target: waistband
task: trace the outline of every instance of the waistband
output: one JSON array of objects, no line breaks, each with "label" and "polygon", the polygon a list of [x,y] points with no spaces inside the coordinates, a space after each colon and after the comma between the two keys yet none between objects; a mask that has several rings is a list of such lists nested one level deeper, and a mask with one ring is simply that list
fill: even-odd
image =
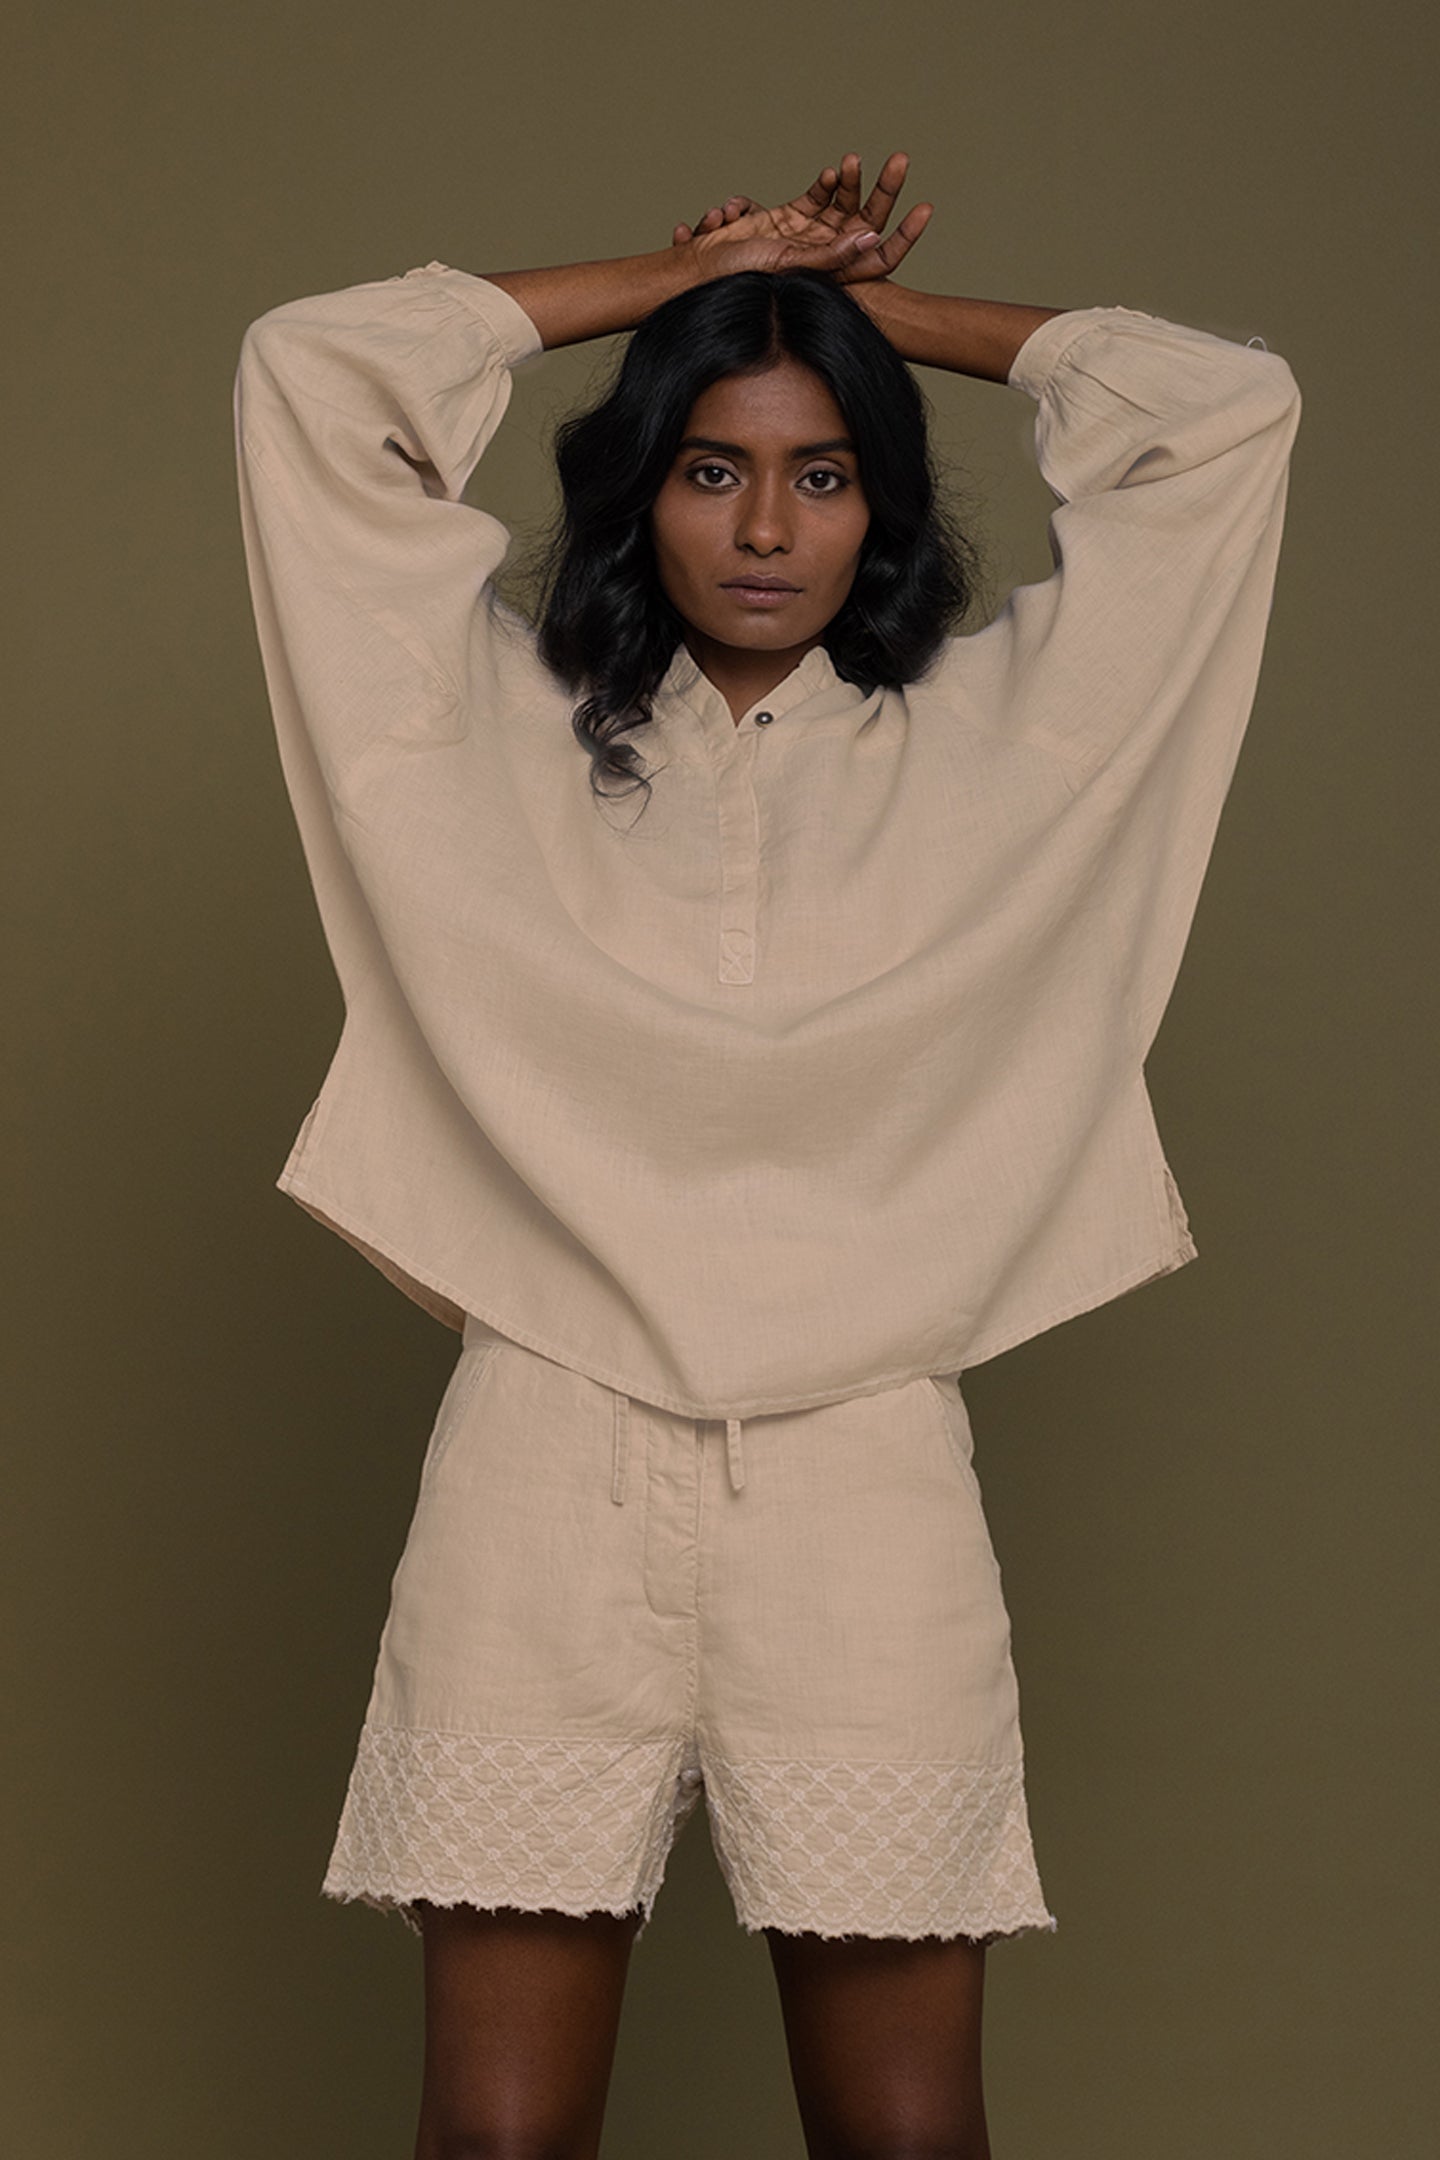
[{"label": "waistband", "polygon": [[[628,1478],[630,1447],[630,1417],[631,1397],[619,1391],[612,1391],[614,1425],[611,1498],[618,1504],[624,1504]],[[743,1490],[745,1482],[740,1419],[725,1419],[727,1467],[732,1490],[737,1494]],[[697,1424],[719,1421],[695,1420]]]},{"label": "waistband", "polygon": [[[624,1504],[628,1481],[630,1448],[631,1398],[623,1391],[612,1389],[613,1409],[612,1499],[618,1504]],[[741,1430],[742,1420],[728,1417],[725,1421],[727,1464],[732,1490],[740,1493],[745,1483]],[[506,1344],[523,1349],[527,1347],[475,1314],[467,1313],[464,1319],[462,1342],[465,1348],[484,1342]],[[699,1423],[719,1421],[695,1420]]]},{"label": "waistband", "polygon": [[[625,1501],[629,1473],[631,1396],[612,1387],[613,1415],[612,1499],[619,1505]],[[741,1418],[695,1419],[696,1424],[724,1423],[727,1465],[732,1490],[738,1494],[745,1486]],[[520,1349],[529,1348],[478,1316],[466,1312],[461,1339],[465,1348],[480,1342],[507,1344]],[[925,1376],[945,1386],[956,1387],[963,1376],[959,1372]]]}]

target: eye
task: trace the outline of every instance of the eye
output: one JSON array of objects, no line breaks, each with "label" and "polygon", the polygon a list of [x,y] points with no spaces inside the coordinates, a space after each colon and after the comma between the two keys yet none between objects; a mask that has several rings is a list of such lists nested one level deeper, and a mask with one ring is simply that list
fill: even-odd
[{"label": "eye", "polygon": [[708,487],[701,479],[701,474],[716,474],[723,480],[732,478],[728,468],[711,463],[691,467],[687,474],[687,478],[701,486],[703,491],[714,492],[718,490]]},{"label": "eye", "polygon": [[824,488],[806,490],[820,494],[836,494],[850,485],[848,476],[834,468],[815,468],[804,476],[807,480],[821,480],[835,483]]}]

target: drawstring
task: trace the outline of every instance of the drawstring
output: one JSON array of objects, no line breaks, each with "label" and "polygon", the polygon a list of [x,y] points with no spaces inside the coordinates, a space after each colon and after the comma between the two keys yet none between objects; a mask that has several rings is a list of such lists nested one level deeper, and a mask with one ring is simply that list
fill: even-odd
[{"label": "drawstring", "polygon": [[[612,1471],[612,1499],[617,1505],[625,1502],[629,1464],[629,1425],[630,1399],[625,1393],[615,1390]],[[741,1420],[737,1418],[725,1419],[728,1470],[732,1489],[737,1493],[743,1489],[745,1482],[741,1440]]]},{"label": "drawstring", "polygon": [[612,1500],[618,1504],[624,1503],[628,1468],[628,1424],[630,1403],[626,1393],[616,1391],[614,1398],[614,1438],[612,1484]]},{"label": "drawstring", "polygon": [[741,1420],[737,1418],[726,1419],[727,1458],[732,1488],[737,1494],[743,1487],[745,1482],[741,1446]]}]

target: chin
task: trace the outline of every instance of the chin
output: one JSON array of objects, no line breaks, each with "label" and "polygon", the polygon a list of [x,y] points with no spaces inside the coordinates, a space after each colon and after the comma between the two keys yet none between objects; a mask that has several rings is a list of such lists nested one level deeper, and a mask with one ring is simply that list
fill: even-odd
[{"label": "chin", "polygon": [[798,623],[778,610],[773,614],[758,614],[739,627],[734,622],[710,628],[706,632],[715,642],[740,650],[782,650],[805,643],[823,634],[824,624],[813,626]]}]

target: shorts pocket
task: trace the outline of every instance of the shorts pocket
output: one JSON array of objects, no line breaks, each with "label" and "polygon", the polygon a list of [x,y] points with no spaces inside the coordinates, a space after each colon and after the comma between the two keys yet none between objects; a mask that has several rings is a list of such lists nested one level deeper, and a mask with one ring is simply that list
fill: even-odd
[{"label": "shorts pocket", "polygon": [[498,1342],[482,1340],[462,1349],[437,1410],[421,1470],[422,1488],[433,1477],[462,1422],[479,1380],[501,1346]]}]

